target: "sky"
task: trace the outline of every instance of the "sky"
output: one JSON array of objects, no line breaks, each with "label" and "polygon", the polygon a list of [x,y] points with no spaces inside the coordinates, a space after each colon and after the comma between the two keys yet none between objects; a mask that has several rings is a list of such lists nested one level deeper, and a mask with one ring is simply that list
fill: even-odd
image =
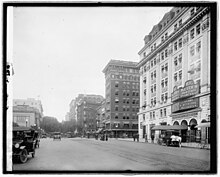
[{"label": "sky", "polygon": [[64,120],[66,114],[69,110],[69,105],[72,99],[76,98],[80,94],[95,94],[105,96],[105,76],[102,71],[107,64],[111,59],[118,60],[134,61],[138,63],[139,59],[138,53],[144,45],[144,38],[163,17],[166,12],[170,11],[172,7],[15,7],[13,11],[13,66],[14,70],[13,83],[13,99],[22,99],[33,98],[41,100],[45,116],[50,116],[55,117],[60,121]]}]

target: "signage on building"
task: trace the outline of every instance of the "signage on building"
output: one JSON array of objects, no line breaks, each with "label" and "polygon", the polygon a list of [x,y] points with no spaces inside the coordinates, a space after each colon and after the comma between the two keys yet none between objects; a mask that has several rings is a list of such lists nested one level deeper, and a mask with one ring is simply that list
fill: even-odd
[{"label": "signage on building", "polygon": [[197,83],[195,84],[193,80],[189,80],[185,82],[185,86],[182,88],[177,89],[176,85],[173,90],[174,90],[172,94],[171,95],[171,101],[173,102],[178,100],[179,99],[185,98],[195,95],[199,93],[199,83]]},{"label": "signage on building", "polygon": [[194,98],[192,99],[188,99],[183,101],[177,102],[179,103],[174,103],[171,107],[172,113],[185,110],[189,109],[193,109],[199,107],[199,98]]}]

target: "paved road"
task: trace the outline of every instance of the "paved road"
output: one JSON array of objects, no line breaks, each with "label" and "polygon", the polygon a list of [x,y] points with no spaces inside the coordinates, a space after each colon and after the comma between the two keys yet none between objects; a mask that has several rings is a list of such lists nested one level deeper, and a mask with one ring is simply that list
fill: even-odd
[{"label": "paved road", "polygon": [[23,164],[13,164],[13,170],[35,170],[33,171],[42,170],[62,170],[93,171],[91,170],[100,171],[122,170],[147,171],[205,171],[210,169],[210,150],[187,148],[169,147],[145,143],[131,142],[115,140],[103,141],[91,139],[84,139],[76,138],[57,140],[54,141],[48,138],[49,139],[41,139],[40,148],[36,150],[36,157],[28,159],[27,163]]}]

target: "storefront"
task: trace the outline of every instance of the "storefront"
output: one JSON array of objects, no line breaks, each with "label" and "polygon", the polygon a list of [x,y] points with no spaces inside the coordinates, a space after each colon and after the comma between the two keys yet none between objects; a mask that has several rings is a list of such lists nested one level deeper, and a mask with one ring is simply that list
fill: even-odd
[{"label": "storefront", "polygon": [[194,97],[199,94],[199,90],[200,86],[199,83],[194,83],[194,81],[193,80],[189,80],[185,82],[185,86],[182,88],[177,89],[177,87],[174,87],[173,92],[171,95],[171,102],[172,100],[171,110],[172,114],[171,115],[173,123],[173,125],[185,125],[189,128],[188,129],[182,132],[182,141],[185,142],[199,142],[200,140],[200,133],[198,130],[197,126],[199,122],[201,114],[201,109],[199,106],[199,97]]}]

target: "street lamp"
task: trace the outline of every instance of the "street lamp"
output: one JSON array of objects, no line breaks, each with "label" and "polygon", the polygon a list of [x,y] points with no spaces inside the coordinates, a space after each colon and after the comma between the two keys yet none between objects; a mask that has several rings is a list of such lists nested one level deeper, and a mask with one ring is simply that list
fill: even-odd
[{"label": "street lamp", "polygon": [[115,127],[116,127],[116,140],[117,138],[117,134],[118,122]]},{"label": "street lamp", "polygon": [[26,128],[27,126],[28,118],[27,120],[26,118]]}]

